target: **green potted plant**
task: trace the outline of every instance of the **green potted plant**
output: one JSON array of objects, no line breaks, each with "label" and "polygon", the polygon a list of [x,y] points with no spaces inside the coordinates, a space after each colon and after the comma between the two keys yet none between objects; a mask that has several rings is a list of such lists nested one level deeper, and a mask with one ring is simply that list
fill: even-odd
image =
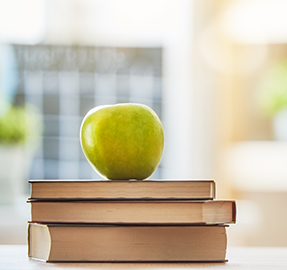
[{"label": "green potted plant", "polygon": [[19,107],[11,106],[6,113],[0,116],[0,204],[13,204],[19,197],[25,193],[26,179],[32,157],[38,143],[38,138],[42,131],[42,122],[36,109],[30,105],[26,105],[25,107]]},{"label": "green potted plant", "polygon": [[274,136],[276,140],[287,140],[287,59],[271,67],[263,77],[260,83],[259,94],[259,103],[261,107],[266,115],[272,118]]}]

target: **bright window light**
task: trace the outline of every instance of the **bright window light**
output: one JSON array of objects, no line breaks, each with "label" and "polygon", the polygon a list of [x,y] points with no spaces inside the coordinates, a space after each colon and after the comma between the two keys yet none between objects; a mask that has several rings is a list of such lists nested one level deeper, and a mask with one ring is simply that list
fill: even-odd
[{"label": "bright window light", "polygon": [[46,0],[8,0],[0,0],[0,43],[29,44],[33,44],[41,42],[43,39],[45,34],[46,16]]},{"label": "bright window light", "polygon": [[287,0],[239,0],[231,3],[223,13],[220,21],[223,32],[224,32],[230,37],[241,43],[285,43],[287,40],[287,15],[286,17],[287,4]]}]

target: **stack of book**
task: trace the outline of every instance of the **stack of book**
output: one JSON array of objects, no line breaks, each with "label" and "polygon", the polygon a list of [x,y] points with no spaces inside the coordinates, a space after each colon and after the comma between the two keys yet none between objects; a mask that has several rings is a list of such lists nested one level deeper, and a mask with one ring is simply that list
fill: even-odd
[{"label": "stack of book", "polygon": [[189,262],[193,261],[202,262],[226,261],[227,238],[226,231],[228,224],[235,223],[235,201],[215,200],[215,182],[211,180],[166,180],[123,181],[85,180],[31,180],[31,195],[28,201],[31,205],[31,219],[28,226],[29,257],[33,259],[42,260],[49,262],[63,262],[67,261],[84,262],[94,261],[101,262],[115,261],[124,262],[136,261],[155,262]]}]

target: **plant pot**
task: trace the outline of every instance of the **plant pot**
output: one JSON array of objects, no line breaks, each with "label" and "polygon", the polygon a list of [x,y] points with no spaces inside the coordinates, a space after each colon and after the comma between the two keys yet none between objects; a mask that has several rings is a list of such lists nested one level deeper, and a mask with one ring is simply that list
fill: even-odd
[{"label": "plant pot", "polygon": [[276,140],[283,141],[287,141],[287,108],[279,111],[275,116],[273,120],[273,127],[274,137]]}]

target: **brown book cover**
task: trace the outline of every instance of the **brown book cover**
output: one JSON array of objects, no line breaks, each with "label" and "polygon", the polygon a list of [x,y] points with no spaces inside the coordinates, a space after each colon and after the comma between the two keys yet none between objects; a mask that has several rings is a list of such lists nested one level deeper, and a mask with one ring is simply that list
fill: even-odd
[{"label": "brown book cover", "polygon": [[30,199],[111,199],[203,199],[213,199],[215,196],[215,182],[212,180],[147,180],[139,181],[133,180],[121,181],[99,180],[30,180],[31,188],[31,194]]},{"label": "brown book cover", "polygon": [[87,226],[76,224],[71,225],[53,224],[37,224],[33,223],[29,225],[28,233],[29,255],[31,259],[41,260],[49,262],[148,262],[220,262],[225,261],[227,243],[226,230],[225,226],[105,226],[91,225]]},{"label": "brown book cover", "polygon": [[30,201],[31,205],[31,222],[58,223],[88,223],[111,224],[220,224],[235,223],[236,211],[235,201],[230,201],[208,200],[204,201],[188,200],[170,200],[160,201],[156,200],[110,201],[69,201]]}]

